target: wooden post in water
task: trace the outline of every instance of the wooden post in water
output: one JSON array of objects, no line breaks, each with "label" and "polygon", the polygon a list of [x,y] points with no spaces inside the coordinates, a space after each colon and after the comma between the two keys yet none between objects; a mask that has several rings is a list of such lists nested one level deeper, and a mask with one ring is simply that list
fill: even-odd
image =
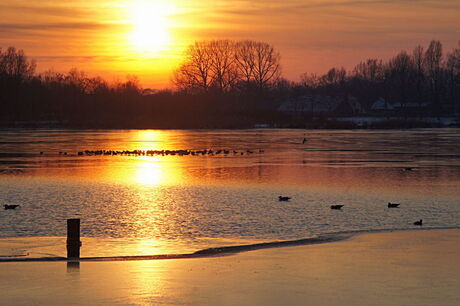
[{"label": "wooden post in water", "polygon": [[67,258],[80,258],[80,249],[81,245],[80,238],[80,219],[67,219]]}]

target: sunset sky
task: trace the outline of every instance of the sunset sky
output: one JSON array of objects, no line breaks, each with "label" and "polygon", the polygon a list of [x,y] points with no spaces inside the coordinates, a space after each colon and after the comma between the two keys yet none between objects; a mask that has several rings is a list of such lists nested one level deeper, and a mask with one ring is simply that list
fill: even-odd
[{"label": "sunset sky", "polygon": [[170,86],[171,72],[178,64],[186,46],[196,40],[225,38],[261,40],[273,44],[282,55],[283,74],[287,79],[296,80],[302,72],[324,73],[329,67],[338,66],[350,69],[361,60],[371,57],[388,58],[402,49],[410,50],[418,44],[427,45],[431,39],[438,39],[443,43],[445,52],[455,47],[460,39],[460,1],[456,0],[287,0],[283,1],[267,0],[171,0],[167,1],[159,0],[70,0],[66,1],[37,0],[3,0],[0,4],[0,47],[14,46],[23,49],[28,56],[37,60],[39,71],[50,69],[63,73],[75,66],[92,76],[99,75],[109,80],[124,79],[127,74],[138,75],[144,87],[161,88]]}]

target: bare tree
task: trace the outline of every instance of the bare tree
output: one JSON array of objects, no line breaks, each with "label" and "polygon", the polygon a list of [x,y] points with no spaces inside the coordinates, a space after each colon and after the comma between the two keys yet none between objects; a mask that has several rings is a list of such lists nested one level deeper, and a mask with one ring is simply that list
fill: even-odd
[{"label": "bare tree", "polygon": [[13,47],[9,47],[4,52],[0,47],[0,107],[1,105],[0,117],[12,115],[22,118],[32,113],[27,106],[35,97],[30,96],[28,92],[21,89],[33,78],[36,66],[35,61],[28,59],[24,53],[24,51]]},{"label": "bare tree", "polygon": [[331,68],[325,75],[320,78],[320,82],[322,85],[329,86],[339,86],[343,84],[345,82],[346,78],[346,71],[343,67],[341,68]]},{"label": "bare tree", "polygon": [[278,52],[270,45],[266,43],[253,41],[242,41],[236,42],[228,40],[214,40],[197,42],[188,48],[186,52],[184,61],[179,68],[174,74],[173,81],[179,89],[201,89],[206,91],[213,87],[221,91],[225,91],[231,89],[238,83],[254,84],[261,89],[276,83],[280,76],[281,71],[280,56]]},{"label": "bare tree", "polygon": [[309,73],[306,72],[300,75],[300,81],[302,86],[312,88],[310,89],[314,89],[320,86],[320,77],[318,77],[318,75],[314,73],[309,74]]},{"label": "bare tree", "polygon": [[412,64],[414,68],[414,77],[416,82],[417,100],[420,108],[422,106],[423,94],[423,85],[425,81],[424,66],[424,50],[423,46],[419,45],[413,50],[411,61],[412,59]]},{"label": "bare tree", "polygon": [[8,49],[3,52],[0,48],[0,76],[6,77],[13,78],[17,80],[28,80],[33,76],[35,72],[36,64],[34,60],[29,60],[22,49],[17,50],[13,47],[9,47]]},{"label": "bare tree", "polygon": [[353,72],[354,76],[362,80],[374,82],[382,78],[383,74],[383,65],[381,60],[377,59],[368,59],[365,61],[361,62],[357,65],[354,67]]},{"label": "bare tree", "polygon": [[429,83],[431,91],[433,103],[438,106],[438,110],[441,111],[440,98],[440,89],[441,77],[442,51],[442,45],[440,41],[432,40],[428,48],[425,53],[424,58],[424,64],[426,73]]},{"label": "bare tree", "polygon": [[65,77],[66,76],[61,73],[59,73],[51,69],[49,69],[45,71],[40,73],[38,77],[44,85],[51,88],[56,86],[59,85],[64,82]]},{"label": "bare tree", "polygon": [[399,92],[399,96],[401,105],[401,109],[404,111],[407,103],[408,87],[411,78],[413,74],[413,69],[412,62],[410,57],[406,51],[402,51],[390,60],[388,65],[390,74],[395,82]]},{"label": "bare tree", "polygon": [[235,72],[235,42],[228,40],[214,40],[209,42],[208,43],[208,53],[211,59],[211,64],[210,71],[212,75],[213,85],[217,87],[220,91],[224,91],[229,89],[235,82],[237,75]]},{"label": "bare tree", "polygon": [[186,52],[184,61],[176,71],[173,76],[173,83],[180,89],[198,89],[207,91],[213,82],[213,79],[211,74],[212,60],[209,51],[208,44],[205,40],[200,42],[195,42],[193,45],[189,46]]},{"label": "bare tree", "polygon": [[110,88],[108,83],[102,78],[98,76],[96,77],[90,78],[87,80],[86,89],[87,93],[95,95],[99,94],[99,95],[103,94],[107,94],[110,92]]},{"label": "bare tree", "polygon": [[114,86],[116,91],[122,94],[129,95],[139,95],[141,92],[141,87],[139,78],[135,75],[127,75],[126,77],[126,81],[124,82],[117,82]]},{"label": "bare tree", "polygon": [[447,56],[447,60],[446,67],[447,68],[449,93],[450,102],[453,108],[455,114],[457,114],[459,110],[460,96],[459,98],[460,86],[460,40],[457,48],[453,49]]},{"label": "bare tree", "polygon": [[254,80],[254,72],[256,63],[255,56],[255,49],[256,41],[245,40],[247,41],[241,41],[236,44],[235,60],[238,74],[241,81],[247,84]]},{"label": "bare tree", "polygon": [[87,91],[88,84],[88,80],[87,76],[85,72],[74,67],[74,68],[71,69],[65,77],[65,83],[69,86],[82,93],[86,93]]},{"label": "bare tree", "polygon": [[274,47],[266,43],[260,42],[256,42],[254,48],[255,55],[254,74],[254,79],[257,85],[260,89],[264,88],[268,85],[277,81],[281,74],[281,68],[280,61],[281,57],[279,52],[275,51]]}]

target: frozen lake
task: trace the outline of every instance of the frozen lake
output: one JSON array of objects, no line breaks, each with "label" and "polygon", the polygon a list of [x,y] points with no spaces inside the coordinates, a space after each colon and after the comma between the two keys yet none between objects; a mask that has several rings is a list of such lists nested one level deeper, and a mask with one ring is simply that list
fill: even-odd
[{"label": "frozen lake", "polygon": [[[187,252],[209,247],[267,241],[305,238],[316,234],[354,230],[411,229],[415,220],[424,219],[423,228],[447,228],[460,226],[460,129],[410,130],[291,130],[262,129],[254,130],[0,130],[0,204],[19,204],[16,210],[0,210],[0,237],[8,238],[8,246],[0,250],[0,255],[22,255],[33,252],[37,256],[60,255],[65,234],[66,218],[81,218],[83,243],[82,255],[133,255]],[[179,150],[201,151],[212,149],[212,154],[165,155],[160,154],[142,155],[77,155],[86,150],[144,151]],[[387,202],[401,203],[400,209],[387,209]],[[279,194],[292,197],[289,202],[278,202]],[[338,211],[329,209],[332,204],[344,204],[343,209]]]}]

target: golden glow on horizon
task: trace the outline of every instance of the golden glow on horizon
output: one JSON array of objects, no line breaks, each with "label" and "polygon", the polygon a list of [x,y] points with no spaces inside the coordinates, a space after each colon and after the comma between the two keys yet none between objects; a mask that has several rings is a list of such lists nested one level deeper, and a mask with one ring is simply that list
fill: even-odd
[{"label": "golden glow on horizon", "polygon": [[171,2],[167,1],[155,1],[140,0],[130,3],[129,10],[130,21],[133,26],[133,30],[128,36],[134,50],[141,53],[145,56],[159,56],[161,52],[168,48],[168,46],[171,42],[171,37],[170,28],[172,25],[169,16],[174,12],[174,8]]},{"label": "golden glow on horizon", "polygon": [[76,67],[92,76],[100,76],[109,81],[122,80],[127,74],[139,76],[143,86],[157,89],[171,87],[170,77],[182,59],[183,51],[194,41],[225,38],[261,40],[273,44],[282,55],[283,75],[290,80],[296,80],[304,72],[322,74],[332,67],[344,67],[350,70],[361,61],[369,57],[387,59],[403,49],[410,51],[419,44],[427,46],[431,39],[441,39],[445,50],[457,47],[459,30],[458,19],[460,4],[459,0],[431,1],[338,1],[312,0],[308,1],[292,0],[281,1],[217,0],[95,0],[91,1],[69,0],[60,4],[55,1],[2,0],[0,7],[0,47],[14,46],[25,51],[26,55],[37,60],[37,73],[52,69],[63,74]]},{"label": "golden glow on horizon", "polygon": [[163,131],[155,130],[140,130],[135,132],[135,135],[133,135],[133,140],[135,143],[133,149],[148,150],[165,150],[170,148],[167,146],[168,142],[166,138],[167,133]]}]

